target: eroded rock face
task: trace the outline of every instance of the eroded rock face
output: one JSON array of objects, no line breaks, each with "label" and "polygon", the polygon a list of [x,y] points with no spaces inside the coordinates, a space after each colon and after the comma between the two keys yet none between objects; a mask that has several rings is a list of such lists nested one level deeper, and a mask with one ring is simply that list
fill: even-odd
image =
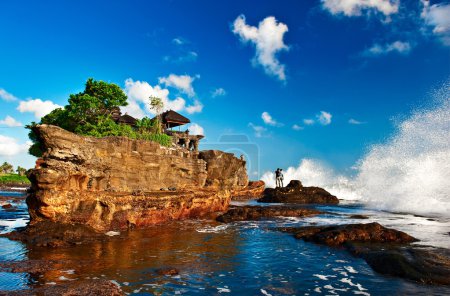
[{"label": "eroded rock face", "polygon": [[170,220],[201,216],[211,212],[226,210],[230,201],[231,190],[246,186],[248,181],[244,162],[231,154],[218,151],[204,151],[201,159],[198,153],[185,149],[165,148],[154,142],[118,137],[97,138],[80,136],[51,125],[39,125],[36,130],[42,143],[46,150],[39,168],[30,171],[29,176],[32,183],[31,192],[26,198],[32,223],[47,221],[70,224],[75,223],[88,225],[96,230],[120,229],[130,227],[141,227]]},{"label": "eroded rock face", "polygon": [[262,196],[265,189],[265,182],[260,180],[258,181],[250,181],[246,187],[236,189],[232,191],[232,200],[247,200],[260,198]]},{"label": "eroded rock face", "polygon": [[264,196],[258,200],[258,202],[275,203],[287,203],[310,204],[338,204],[339,200],[334,196],[324,189],[317,187],[304,187],[299,180],[292,180],[286,187],[280,188],[266,188],[264,191]]},{"label": "eroded rock face", "polygon": [[300,208],[296,207],[278,206],[265,207],[257,206],[243,206],[239,207],[230,208],[226,213],[222,215],[217,217],[217,221],[221,222],[228,223],[235,221],[249,221],[258,220],[266,218],[281,217],[303,217],[312,216],[322,213],[319,211],[314,209]]},{"label": "eroded rock face", "polygon": [[206,163],[207,178],[206,183],[207,186],[222,187],[237,189],[245,188],[249,182],[245,166],[246,162],[244,160],[236,158],[232,153],[227,153],[217,150],[200,151],[198,158],[205,161]]}]

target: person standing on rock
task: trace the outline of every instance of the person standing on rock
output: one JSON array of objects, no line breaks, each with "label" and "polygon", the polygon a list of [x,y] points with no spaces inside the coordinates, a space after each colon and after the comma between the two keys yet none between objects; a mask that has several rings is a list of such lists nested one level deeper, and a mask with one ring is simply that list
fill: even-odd
[{"label": "person standing on rock", "polygon": [[284,186],[283,182],[284,178],[282,171],[282,169],[279,169],[279,179],[280,187],[284,187]]},{"label": "person standing on rock", "polygon": [[282,169],[278,168],[277,169],[275,172],[276,182],[276,187],[283,187],[283,180]]}]

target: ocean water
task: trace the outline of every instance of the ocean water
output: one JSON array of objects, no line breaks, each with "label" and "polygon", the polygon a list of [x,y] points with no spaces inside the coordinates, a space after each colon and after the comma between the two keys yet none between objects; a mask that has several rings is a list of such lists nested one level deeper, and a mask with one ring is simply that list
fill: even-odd
[{"label": "ocean water", "polygon": [[[449,247],[450,243],[450,220],[445,218],[415,216],[411,214],[392,213],[378,210],[371,210],[353,201],[344,201],[340,206],[317,206],[331,214],[303,219],[287,218],[263,221],[222,224],[207,220],[197,220],[177,221],[144,229],[118,233],[99,242],[79,245],[69,248],[48,248],[28,247],[22,243],[0,238],[0,261],[35,259],[63,260],[56,270],[35,274],[1,272],[0,277],[0,291],[17,290],[69,281],[100,278],[109,280],[119,285],[127,294],[135,295],[333,295],[450,295],[450,287],[421,285],[410,281],[377,274],[361,259],[353,257],[345,250],[312,244],[297,240],[290,235],[274,230],[274,227],[378,221],[384,225],[403,230],[421,239],[421,244]],[[14,195],[16,209],[10,211],[0,209],[0,232],[7,232],[23,225],[27,219],[23,200]],[[176,268],[180,274],[173,276],[159,275],[157,270],[161,268]],[[347,217],[354,214],[363,214],[371,217],[367,220],[352,220]],[[12,193],[0,193],[5,201]],[[254,204],[255,202],[236,202],[235,205]]]},{"label": "ocean water", "polygon": [[[395,120],[395,132],[384,141],[370,147],[365,155],[353,166],[354,172],[351,177],[337,173],[330,167],[318,160],[312,159],[302,159],[297,167],[289,167],[285,173],[285,182],[296,179],[302,181],[305,186],[318,186],[324,188],[341,199],[358,201],[367,208],[440,217],[450,217],[450,82],[446,82],[427,98],[428,105],[424,107],[417,108],[409,115]],[[261,178],[270,187],[276,186],[273,172],[266,172]]]}]

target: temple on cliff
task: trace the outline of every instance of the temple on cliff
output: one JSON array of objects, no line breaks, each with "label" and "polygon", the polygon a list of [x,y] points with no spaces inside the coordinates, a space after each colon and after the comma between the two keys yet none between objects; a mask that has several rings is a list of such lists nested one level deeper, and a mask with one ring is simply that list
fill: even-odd
[{"label": "temple on cliff", "polygon": [[[164,133],[172,137],[173,146],[186,149],[194,152],[198,152],[199,141],[205,137],[202,135],[193,135],[189,134],[189,130],[181,131],[180,127],[191,122],[189,119],[178,113],[172,110],[164,111],[160,116],[161,122]],[[122,115],[120,110],[121,109],[117,108],[112,111],[111,115],[113,119],[117,123],[122,124],[126,124],[135,127],[136,125],[137,119],[127,114]],[[174,127],[179,127],[178,131],[173,130]]]}]

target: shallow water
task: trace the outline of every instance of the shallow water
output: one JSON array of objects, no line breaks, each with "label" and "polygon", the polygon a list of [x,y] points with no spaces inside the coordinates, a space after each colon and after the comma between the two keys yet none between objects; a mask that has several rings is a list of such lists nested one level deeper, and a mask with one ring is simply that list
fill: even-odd
[{"label": "shallow water", "polygon": [[[406,214],[396,214],[367,210],[356,204],[345,204],[341,206],[319,207],[335,214],[304,219],[288,218],[271,221],[231,223],[226,225],[204,220],[174,222],[161,226],[121,233],[101,242],[80,245],[70,248],[33,248],[0,237],[0,261],[32,259],[64,260],[57,270],[38,274],[16,273],[0,273],[0,290],[28,289],[33,286],[52,284],[72,280],[103,278],[116,282],[127,293],[135,295],[175,295],[179,294],[214,295],[328,295],[440,295],[450,294],[450,287],[427,286],[404,280],[376,274],[362,259],[355,258],[343,250],[313,244],[294,239],[291,235],[272,230],[275,226],[290,226],[304,224],[346,223],[353,222],[344,216],[352,214],[368,214],[370,219],[354,221],[364,223],[374,221],[406,231],[424,240],[427,245],[449,246],[450,236],[443,234],[449,230],[449,221],[414,216]],[[10,231],[24,222],[14,224],[14,219],[23,221],[23,202],[18,204],[17,211],[0,210],[0,222],[4,231]],[[175,276],[158,275],[157,268],[177,268],[180,273]]]}]

